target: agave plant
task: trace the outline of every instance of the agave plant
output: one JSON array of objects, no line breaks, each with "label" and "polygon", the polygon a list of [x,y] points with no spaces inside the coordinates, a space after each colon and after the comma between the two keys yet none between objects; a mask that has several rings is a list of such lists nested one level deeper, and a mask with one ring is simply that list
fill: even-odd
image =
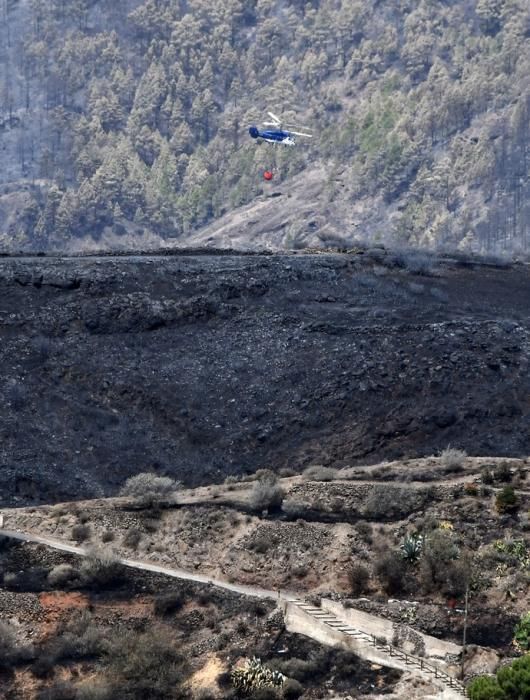
[{"label": "agave plant", "polygon": [[400,548],[402,557],[409,563],[416,563],[419,559],[423,550],[424,540],[424,536],[419,534],[414,534],[406,536]]}]

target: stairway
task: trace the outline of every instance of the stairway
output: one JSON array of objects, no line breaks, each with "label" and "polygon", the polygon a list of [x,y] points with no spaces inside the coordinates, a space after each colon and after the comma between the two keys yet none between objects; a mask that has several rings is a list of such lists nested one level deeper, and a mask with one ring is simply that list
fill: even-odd
[{"label": "stairway", "polygon": [[350,640],[357,642],[356,646],[361,656],[363,646],[367,652],[367,659],[371,656],[369,649],[376,650],[379,658],[386,657],[388,666],[409,670],[429,679],[436,685],[449,692],[448,694],[444,693],[444,698],[455,700],[467,697],[465,686],[444,670],[420,657],[416,657],[390,644],[385,640],[351,627],[332,613],[297,598],[287,599],[286,614],[288,619],[289,605],[306,615],[316,622],[343,636],[346,643]]}]

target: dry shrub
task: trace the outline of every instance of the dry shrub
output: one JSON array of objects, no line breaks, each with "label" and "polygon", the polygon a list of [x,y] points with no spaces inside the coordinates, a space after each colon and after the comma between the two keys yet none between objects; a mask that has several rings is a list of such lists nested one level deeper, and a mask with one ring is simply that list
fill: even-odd
[{"label": "dry shrub", "polygon": [[29,651],[18,644],[16,637],[15,629],[8,623],[0,621],[0,670],[9,668],[29,655]]},{"label": "dry shrub", "polygon": [[348,577],[351,593],[355,596],[359,596],[366,592],[369,585],[370,577],[370,572],[364,565],[357,563],[353,563],[348,570]]},{"label": "dry shrub", "polygon": [[102,534],[101,539],[103,543],[108,543],[114,540],[115,536],[113,531],[106,529]]},{"label": "dry shrub", "polygon": [[313,465],[305,469],[303,473],[304,479],[310,481],[315,481],[328,482],[332,481],[336,479],[338,474],[337,470],[332,468],[321,465]]},{"label": "dry shrub", "polygon": [[450,531],[437,530],[426,538],[419,567],[419,579],[423,590],[427,593],[434,592],[453,595],[460,595],[465,589],[471,566],[467,559],[459,559],[460,552],[453,535]]},{"label": "dry shrub", "polygon": [[90,538],[91,534],[91,530],[89,524],[76,524],[72,529],[71,534],[71,538],[78,543],[84,542]]},{"label": "dry shrub", "polygon": [[412,274],[427,276],[433,275],[438,265],[438,260],[434,254],[424,252],[411,249],[405,249],[394,252],[388,261],[389,266],[401,268]]},{"label": "dry shrub", "polygon": [[54,587],[60,587],[65,585],[78,575],[73,566],[66,564],[59,564],[50,571],[48,575],[48,583]]},{"label": "dry shrub", "polygon": [[305,564],[300,564],[293,567],[292,572],[293,575],[298,578],[304,578],[308,575],[309,571],[309,567]]},{"label": "dry shrub", "polygon": [[122,541],[123,546],[130,549],[136,550],[141,540],[142,534],[137,528],[132,528],[128,529],[123,538]]},{"label": "dry shrub", "polygon": [[249,497],[250,505],[253,510],[258,512],[265,511],[271,512],[280,510],[283,502],[284,492],[279,484],[275,475],[271,477],[267,476],[254,483]]},{"label": "dry shrub", "polygon": [[277,480],[277,476],[272,470],[265,468],[260,468],[251,476],[251,480],[256,481],[264,480],[267,481],[272,481]]},{"label": "dry shrub", "polygon": [[174,591],[161,594],[156,597],[154,601],[154,613],[159,616],[165,616],[179,611],[184,606],[184,599],[180,591]]},{"label": "dry shrub", "polygon": [[187,663],[175,648],[173,639],[161,629],[157,628],[141,634],[132,635],[126,631],[111,639],[107,649],[108,675],[115,692],[114,697],[125,698],[129,700],[164,700],[168,698],[178,699],[186,697],[185,691],[179,688],[188,673]]},{"label": "dry shrub", "polygon": [[448,447],[442,451],[440,455],[440,461],[442,466],[449,472],[457,472],[461,470],[467,457],[467,453],[465,451],[450,447]]},{"label": "dry shrub", "polygon": [[106,587],[115,585],[122,580],[124,573],[124,568],[114,553],[108,550],[99,548],[93,548],[83,562],[80,571],[81,577],[85,584],[97,587]]},{"label": "dry shrub", "polygon": [[502,483],[507,483],[511,482],[513,477],[511,469],[508,462],[503,461],[494,469],[493,473],[493,477],[495,481]]},{"label": "dry shrub", "polygon": [[393,595],[403,592],[405,587],[407,574],[406,563],[399,553],[391,551],[384,551],[377,557],[374,568],[375,573],[386,593]]},{"label": "dry shrub", "polygon": [[255,535],[252,540],[249,544],[249,548],[255,552],[261,554],[265,554],[276,542],[275,538],[271,534],[269,531],[255,533]]},{"label": "dry shrub", "polygon": [[293,499],[289,499],[282,502],[282,511],[290,518],[296,519],[297,518],[301,518],[305,515],[311,510],[311,506],[308,502],[300,501]]},{"label": "dry shrub", "polygon": [[137,504],[143,507],[151,507],[156,504],[160,503],[174,495],[181,485],[180,483],[168,477],[161,477],[153,473],[142,473],[128,479],[120,491],[120,495],[134,498]]},{"label": "dry shrub", "polygon": [[363,516],[376,520],[389,520],[400,519],[408,516],[423,506],[425,502],[431,499],[431,495],[428,489],[415,490],[414,488],[406,487],[391,487],[381,484],[376,484],[371,490],[366,500]]},{"label": "dry shrub", "polygon": [[372,544],[372,525],[364,521],[358,521],[355,525],[355,529],[364,542],[368,544]]},{"label": "dry shrub", "polygon": [[77,660],[87,658],[99,658],[105,651],[108,631],[97,625],[89,611],[82,610],[59,629],[59,634],[52,644],[52,651],[57,659],[65,659]]}]

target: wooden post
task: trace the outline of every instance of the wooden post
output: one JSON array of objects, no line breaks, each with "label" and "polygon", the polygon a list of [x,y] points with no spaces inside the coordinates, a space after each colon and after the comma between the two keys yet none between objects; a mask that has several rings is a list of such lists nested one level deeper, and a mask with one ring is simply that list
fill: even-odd
[{"label": "wooden post", "polygon": [[465,660],[466,642],[467,626],[468,610],[469,588],[469,582],[466,587],[465,598],[464,620],[463,633],[463,639],[461,661],[461,671],[460,676],[462,681],[464,678],[464,666]]}]

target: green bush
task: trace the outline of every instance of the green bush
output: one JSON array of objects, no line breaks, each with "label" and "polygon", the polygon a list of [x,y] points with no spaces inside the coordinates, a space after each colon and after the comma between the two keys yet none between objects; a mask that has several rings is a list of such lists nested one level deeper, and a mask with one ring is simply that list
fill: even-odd
[{"label": "green bush", "polygon": [[469,685],[467,689],[470,700],[505,700],[506,696],[500,687],[496,678],[488,676],[481,676],[474,679]]},{"label": "green bush", "polygon": [[518,648],[526,652],[530,651],[530,611],[523,615],[514,630],[514,641]]},{"label": "green bush", "polygon": [[496,677],[488,676],[481,676],[474,679],[467,688],[470,700],[527,700],[530,696],[530,653],[516,660],[510,666],[505,666],[498,670]]},{"label": "green bush", "polygon": [[499,514],[512,513],[516,512],[518,507],[518,500],[513,487],[507,485],[496,495],[496,509]]},{"label": "green bush", "polygon": [[516,660],[510,665],[499,669],[497,673],[497,680],[507,700],[525,700],[530,698],[530,654],[528,654]]}]

